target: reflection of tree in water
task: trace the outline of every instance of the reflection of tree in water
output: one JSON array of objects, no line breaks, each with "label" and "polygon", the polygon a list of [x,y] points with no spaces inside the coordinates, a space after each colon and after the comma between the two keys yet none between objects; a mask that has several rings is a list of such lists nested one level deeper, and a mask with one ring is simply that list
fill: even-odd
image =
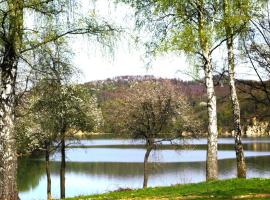
[{"label": "reflection of tree in water", "polygon": [[[119,177],[123,177],[123,178],[127,177],[143,176],[143,163],[108,163],[104,162],[104,163],[100,162],[96,163],[88,163],[68,162],[67,165],[67,172],[80,173],[85,175],[100,176]],[[188,169],[192,171],[205,171],[205,162],[195,162],[193,163],[148,163],[154,170],[150,172],[150,175],[158,175],[170,173],[176,173],[184,171]]]},{"label": "reflection of tree in water", "polygon": [[[19,158],[18,162],[17,183],[19,192],[24,192],[28,191],[37,187],[42,177],[46,175],[45,170],[45,161],[35,158],[30,158],[25,157],[23,158]],[[60,163],[56,162],[52,162],[51,169],[54,173],[55,174],[59,174],[59,169]]]},{"label": "reflection of tree in water", "polygon": [[[247,174],[249,177],[253,177],[257,176],[262,177],[269,171],[267,166],[269,165],[270,160],[270,156],[257,156],[255,157],[246,157],[247,170]],[[225,178],[236,177],[235,171],[236,169],[236,163],[234,159],[225,159],[219,161],[220,171],[219,173],[222,178]]]},{"label": "reflection of tree in water", "polygon": [[31,188],[35,188],[38,185],[41,178],[45,173],[45,162],[40,160],[35,160],[28,158],[23,158],[18,160],[18,167],[17,180],[18,190],[21,192],[27,191],[31,189]]},{"label": "reflection of tree in water", "polygon": [[[95,163],[79,162],[68,162],[66,172],[85,176],[85,175],[101,177],[100,176],[111,178],[120,178],[124,180],[130,178],[143,177],[143,163],[119,163],[99,162]],[[175,182],[182,183],[193,181],[197,181],[197,175],[203,175],[205,172],[205,162],[188,162],[184,163],[149,163],[151,169],[150,176],[155,177],[166,177],[170,174],[178,180]],[[20,192],[25,192],[38,186],[40,180],[45,174],[45,162],[41,160],[37,160],[29,158],[19,159],[18,168],[18,188]],[[270,161],[270,156],[262,156],[260,157],[250,157],[246,158],[248,170],[248,176],[254,176],[254,171],[256,175],[265,175]],[[219,170],[220,178],[236,177],[235,172],[236,166],[235,159],[226,159],[224,160],[219,160],[220,169]],[[58,176],[59,172],[60,162],[51,162],[51,173]],[[192,178],[192,179],[183,180],[183,178]]]},{"label": "reflection of tree in water", "polygon": [[255,151],[270,151],[270,147],[269,143],[253,143],[249,144],[246,144],[245,148],[246,146],[246,150],[247,149]]},{"label": "reflection of tree in water", "polygon": [[260,156],[256,157],[251,157],[246,159],[247,161],[247,163],[248,169],[252,169],[254,171],[262,173],[260,174],[265,174],[266,172],[269,173],[269,166],[270,160],[270,156]]},{"label": "reflection of tree in water", "polygon": [[[269,143],[251,143],[249,144],[243,144],[244,149],[247,151],[249,151],[268,152],[270,151],[270,147]],[[232,144],[218,144],[218,150],[234,150],[234,145]],[[205,149],[206,147],[206,145],[196,145],[196,149]]]}]

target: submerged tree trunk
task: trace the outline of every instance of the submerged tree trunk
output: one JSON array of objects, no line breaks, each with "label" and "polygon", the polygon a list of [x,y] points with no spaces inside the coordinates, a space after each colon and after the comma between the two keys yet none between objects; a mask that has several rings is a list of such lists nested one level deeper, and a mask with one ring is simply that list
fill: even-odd
[{"label": "submerged tree trunk", "polygon": [[218,164],[217,159],[218,161],[217,154],[217,140],[218,136],[217,123],[216,99],[216,97],[214,89],[213,74],[211,62],[211,58],[207,57],[206,56],[207,59],[204,67],[205,77],[205,81],[207,92],[207,98],[208,120],[208,136],[207,140],[208,140],[207,147],[207,151],[206,172],[206,179],[209,180],[213,180],[218,179]]},{"label": "submerged tree trunk", "polygon": [[243,145],[241,140],[242,134],[240,119],[240,108],[236,90],[235,81],[234,71],[235,65],[234,61],[233,44],[233,37],[229,36],[227,41],[228,55],[228,62],[229,80],[231,97],[233,113],[233,123],[235,138],[235,149],[236,153],[237,169],[237,177],[240,178],[246,178],[246,165],[244,155],[244,150]]},{"label": "submerged tree trunk", "polygon": [[65,171],[66,167],[65,152],[65,139],[66,138],[62,137],[61,142],[61,161],[60,176],[60,184],[61,196],[60,194],[61,199],[64,199],[65,197]]},{"label": "submerged tree trunk", "polygon": [[50,200],[52,199],[51,192],[51,182],[50,167],[50,157],[49,159],[50,154],[49,150],[49,146],[50,145],[46,144],[45,157],[46,163],[46,167],[47,183],[47,199]]},{"label": "submerged tree trunk", "polygon": [[6,54],[1,65],[1,86],[0,90],[1,94],[0,115],[0,200],[17,200],[18,196],[16,186],[17,155],[16,154],[16,144],[14,132],[14,119],[15,89],[15,85],[17,73],[17,61],[14,50],[13,52],[11,47],[10,49],[6,50]]},{"label": "submerged tree trunk", "polygon": [[152,149],[152,146],[147,146],[146,152],[144,158],[144,175],[143,188],[146,188],[148,183],[148,169],[149,171],[148,166],[148,160],[150,153]]}]

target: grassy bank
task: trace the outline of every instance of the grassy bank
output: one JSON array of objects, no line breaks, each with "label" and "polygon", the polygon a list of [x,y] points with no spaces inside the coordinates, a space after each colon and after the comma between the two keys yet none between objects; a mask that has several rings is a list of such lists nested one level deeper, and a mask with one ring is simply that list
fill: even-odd
[{"label": "grassy bank", "polygon": [[98,200],[102,199],[106,200],[123,199],[157,199],[155,200],[164,199],[162,200],[169,199],[196,199],[200,200],[207,199],[254,199],[270,199],[270,179],[259,179],[232,179],[217,181],[209,182],[205,182],[193,184],[178,185],[167,187],[160,187],[144,189],[132,190],[126,190],[113,192],[99,195],[86,196],[71,198],[67,200],[86,200],[84,199],[93,200]]}]

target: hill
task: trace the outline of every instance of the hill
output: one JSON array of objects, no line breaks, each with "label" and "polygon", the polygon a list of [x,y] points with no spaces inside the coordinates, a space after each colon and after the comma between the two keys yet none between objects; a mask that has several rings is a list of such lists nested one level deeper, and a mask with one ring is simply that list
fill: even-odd
[{"label": "hill", "polygon": [[[113,126],[110,122],[110,116],[106,111],[109,106],[114,103],[114,100],[119,96],[123,96],[131,85],[135,83],[139,84],[142,82],[151,80],[161,82],[171,82],[176,88],[182,92],[194,109],[199,118],[203,120],[205,131],[207,126],[206,91],[205,85],[202,80],[196,81],[184,81],[177,79],[170,79],[156,78],[153,76],[121,76],[116,78],[85,83],[85,86],[89,88],[97,97],[97,102],[102,112],[104,123],[101,131],[110,132],[114,132]],[[261,86],[260,82],[249,80],[236,80],[237,85],[241,110],[242,123],[245,131],[247,131],[248,127],[258,124],[258,121],[269,121],[270,104]],[[228,77],[224,76],[214,76],[215,86],[215,91],[217,96],[218,114],[218,120],[219,132],[224,134],[230,132],[232,129],[232,115],[230,97],[230,89],[228,83]],[[270,81],[264,82],[267,87],[270,86]],[[268,122],[266,128],[268,131]]]}]

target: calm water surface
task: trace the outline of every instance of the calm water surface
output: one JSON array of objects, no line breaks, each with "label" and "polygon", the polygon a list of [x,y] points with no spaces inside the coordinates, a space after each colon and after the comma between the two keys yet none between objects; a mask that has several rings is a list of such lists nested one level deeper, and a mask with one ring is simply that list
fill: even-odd
[{"label": "calm water surface", "polygon": [[[143,164],[144,150],[140,145],[144,143],[139,140],[117,139],[97,139],[93,140],[82,140],[80,144],[73,142],[72,146],[78,146],[67,150],[66,190],[66,196],[71,197],[86,194],[102,193],[120,188],[138,188],[142,186],[143,176]],[[178,143],[189,144],[193,145],[187,150],[174,150],[166,149],[153,151],[150,157],[150,162],[151,172],[149,178],[149,186],[155,186],[168,185],[180,183],[199,182],[205,180],[206,139],[201,139],[197,140],[175,141]],[[22,200],[41,200],[46,199],[46,184],[45,163],[43,158],[24,158],[19,160],[18,173],[18,179],[19,195]],[[245,153],[248,170],[247,177],[270,177],[270,171],[269,167],[270,157],[270,138],[245,138],[243,142],[246,150]],[[218,154],[219,160],[219,178],[230,178],[235,177],[236,173],[235,154],[233,150],[233,138],[221,138],[219,141],[219,150]],[[60,154],[56,152],[52,157],[51,169],[52,175],[52,194],[54,198],[59,198],[59,182]],[[163,142],[163,144],[169,145],[169,143]],[[79,147],[83,144],[83,148]]]}]

